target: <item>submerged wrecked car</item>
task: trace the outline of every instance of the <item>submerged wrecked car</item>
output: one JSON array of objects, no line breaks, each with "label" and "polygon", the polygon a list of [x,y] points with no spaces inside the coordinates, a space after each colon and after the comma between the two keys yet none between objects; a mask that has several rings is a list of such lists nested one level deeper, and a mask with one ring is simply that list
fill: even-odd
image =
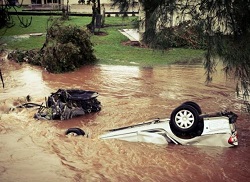
[{"label": "submerged wrecked car", "polygon": [[95,112],[97,112],[101,110],[101,104],[97,99],[97,98],[99,94],[96,92],[77,89],[60,89],[56,92],[51,94],[46,101],[46,105],[45,107],[41,106],[37,113],[36,113],[34,117],[38,119],[42,119],[55,120],[59,119],[62,120],[70,119],[74,117],[84,115],[88,113]]},{"label": "submerged wrecked car", "polygon": [[[113,129],[108,130],[106,133],[103,134],[98,138],[103,139],[116,139],[128,141],[133,142],[144,142],[158,144],[166,144],[171,143],[185,145],[198,145],[215,146],[230,147],[238,145],[237,133],[235,124],[237,119],[237,115],[232,112],[220,112],[208,114],[203,114],[199,105],[194,102],[189,101],[182,104],[178,107],[172,111],[170,118],[160,119],[155,119],[145,122],[134,125]],[[71,128],[66,131],[66,135],[67,134],[73,133],[77,135],[85,135],[84,131],[79,128]]]}]

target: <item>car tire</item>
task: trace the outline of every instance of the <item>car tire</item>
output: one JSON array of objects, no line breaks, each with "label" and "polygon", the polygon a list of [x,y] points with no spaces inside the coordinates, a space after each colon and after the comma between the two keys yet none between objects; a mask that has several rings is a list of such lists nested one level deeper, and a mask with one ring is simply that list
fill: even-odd
[{"label": "car tire", "polygon": [[182,105],[173,110],[172,114],[171,112],[170,122],[171,128],[175,131],[180,132],[185,134],[188,133],[192,132],[196,130],[200,119],[198,111],[193,107],[189,105],[184,105],[186,104]]},{"label": "car tire", "polygon": [[199,115],[203,114],[202,113],[201,107],[196,103],[192,101],[188,101],[181,104],[183,105],[187,105],[191,106],[196,109]]},{"label": "car tire", "polygon": [[83,137],[85,134],[85,133],[82,129],[78,128],[70,128],[64,133],[67,135],[72,134],[76,136],[82,135]]}]

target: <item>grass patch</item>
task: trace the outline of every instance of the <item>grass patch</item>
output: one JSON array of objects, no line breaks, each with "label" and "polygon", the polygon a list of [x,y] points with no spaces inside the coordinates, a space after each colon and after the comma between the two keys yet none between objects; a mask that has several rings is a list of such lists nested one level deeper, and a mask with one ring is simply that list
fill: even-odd
[{"label": "grass patch", "polygon": [[44,43],[45,39],[45,35],[41,36],[31,36],[29,37],[25,35],[26,36],[8,36],[3,38],[2,41],[6,42],[7,44],[7,49],[13,50],[17,49],[22,50],[38,49],[42,47]]},{"label": "grass patch", "polygon": [[[122,45],[122,42],[129,40],[117,30],[127,28],[133,28],[132,21],[135,17],[124,18],[118,17],[106,17],[105,21],[106,27],[101,29],[100,31],[104,32],[108,35],[104,36],[100,36],[94,35],[90,38],[94,45],[95,55],[99,60],[99,64],[122,65],[130,65],[149,66],[164,65],[183,62],[184,63],[188,63],[202,59],[204,51],[200,50],[189,49],[179,48],[171,49],[167,51],[157,51],[145,48],[141,48],[132,46],[128,46]],[[45,40],[45,36],[36,36],[28,38],[15,38],[14,35],[20,35],[34,33],[45,33],[47,28],[48,22],[48,16],[32,16],[32,25],[26,28],[20,28],[17,17],[13,15],[13,18],[16,22],[14,27],[10,28],[6,31],[3,29],[0,30],[1,39],[0,40],[0,45],[6,49],[14,49],[27,50],[37,48],[41,48]],[[91,17],[81,17],[71,16],[69,21],[66,21],[65,24],[70,24],[79,26],[85,29],[87,24],[91,22]],[[29,19],[31,16],[24,16],[23,19]]]}]

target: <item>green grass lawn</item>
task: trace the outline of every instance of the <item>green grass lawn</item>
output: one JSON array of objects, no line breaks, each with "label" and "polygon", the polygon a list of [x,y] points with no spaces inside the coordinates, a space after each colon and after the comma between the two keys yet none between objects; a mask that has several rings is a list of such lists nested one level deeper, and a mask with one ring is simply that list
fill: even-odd
[{"label": "green grass lawn", "polygon": [[[152,66],[159,65],[165,65],[174,63],[179,62],[193,62],[202,59],[204,51],[200,50],[189,49],[179,48],[171,49],[167,51],[157,51],[146,48],[141,48],[128,45],[123,45],[122,42],[128,41],[128,38],[121,34],[118,30],[125,28],[133,28],[132,21],[135,17],[124,18],[118,17],[105,17],[105,23],[106,27],[99,30],[108,34],[104,36],[98,35],[92,35],[91,40],[93,43],[96,57],[99,59],[99,64],[126,65]],[[21,28],[19,24],[16,16],[14,16],[15,26],[11,27],[6,30],[1,28],[0,33],[1,37],[0,40],[0,44],[1,48],[14,50],[13,49],[27,50],[37,48],[41,48],[45,40],[45,35],[47,27],[51,22],[47,20],[50,18],[47,16],[32,16],[32,25],[26,28]],[[65,22],[66,24],[70,24],[79,26],[85,28],[87,24],[91,22],[91,17],[81,17],[71,16],[69,21]],[[29,38],[15,38],[16,35],[30,34],[31,33],[44,33],[44,36],[32,36]],[[30,16],[21,17],[25,21],[30,19]]]}]

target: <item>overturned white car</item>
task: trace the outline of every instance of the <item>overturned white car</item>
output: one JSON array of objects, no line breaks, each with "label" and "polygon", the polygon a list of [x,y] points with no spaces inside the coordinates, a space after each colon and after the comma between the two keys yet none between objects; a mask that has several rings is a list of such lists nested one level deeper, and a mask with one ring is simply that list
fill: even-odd
[{"label": "overturned white car", "polygon": [[[159,144],[166,144],[170,143],[186,145],[198,145],[215,146],[230,147],[238,145],[237,133],[235,124],[237,119],[237,115],[232,112],[221,112],[210,114],[203,114],[199,105],[194,102],[189,101],[184,103],[172,111],[170,118],[162,119],[156,119],[130,126],[123,127],[109,130],[98,138],[103,139],[118,139],[133,142],[145,142]],[[78,128],[71,128],[66,131],[66,134],[73,133],[79,135],[84,135],[84,131]]]}]

